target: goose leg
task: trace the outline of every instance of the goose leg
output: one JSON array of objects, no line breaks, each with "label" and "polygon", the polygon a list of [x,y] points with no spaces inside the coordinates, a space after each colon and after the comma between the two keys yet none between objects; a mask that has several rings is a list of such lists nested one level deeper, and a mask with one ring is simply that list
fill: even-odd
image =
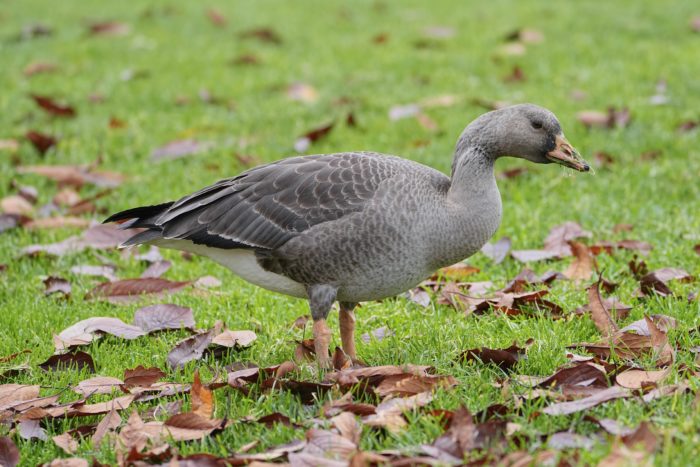
[{"label": "goose leg", "polygon": [[317,285],[309,286],[307,290],[309,301],[311,314],[314,322],[313,329],[314,344],[316,357],[320,367],[325,368],[331,368],[332,363],[329,354],[329,348],[331,332],[326,322],[326,319],[336,298],[337,288],[329,285],[321,284]]},{"label": "goose leg", "polygon": [[356,307],[356,303],[344,302],[340,302],[340,309],[339,324],[343,351],[349,356],[352,361],[356,360],[356,350],[354,337],[355,321],[354,308]]}]

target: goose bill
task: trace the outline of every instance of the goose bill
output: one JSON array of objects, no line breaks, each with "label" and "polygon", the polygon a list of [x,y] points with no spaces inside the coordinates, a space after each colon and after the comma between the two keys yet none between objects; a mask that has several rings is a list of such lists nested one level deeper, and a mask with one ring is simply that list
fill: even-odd
[{"label": "goose bill", "polygon": [[555,149],[547,153],[547,158],[551,161],[574,169],[583,172],[590,170],[590,166],[578,153],[563,136],[557,136],[555,140]]}]

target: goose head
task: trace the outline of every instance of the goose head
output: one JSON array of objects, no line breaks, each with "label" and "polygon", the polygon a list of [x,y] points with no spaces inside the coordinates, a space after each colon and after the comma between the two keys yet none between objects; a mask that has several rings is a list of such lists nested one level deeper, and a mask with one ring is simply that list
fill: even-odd
[{"label": "goose head", "polygon": [[460,146],[476,146],[482,151],[495,158],[506,156],[517,157],[541,164],[556,163],[583,172],[591,170],[589,165],[565,138],[559,122],[555,115],[547,109],[531,104],[519,104],[486,113],[474,120],[465,130],[460,140]]}]

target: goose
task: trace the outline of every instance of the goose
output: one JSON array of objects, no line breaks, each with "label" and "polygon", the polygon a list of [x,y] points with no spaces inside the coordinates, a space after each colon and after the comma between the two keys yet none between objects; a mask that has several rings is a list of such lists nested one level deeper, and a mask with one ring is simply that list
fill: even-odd
[{"label": "goose", "polygon": [[457,141],[450,177],[430,167],[400,157],[372,152],[347,152],[292,157],[255,167],[231,178],[224,179],[176,201],[130,209],[114,214],[103,222],[119,222],[122,229],[142,228],[122,246],[145,244],[185,251],[212,259],[253,284],[278,293],[308,299],[312,319],[315,354],[320,368],[330,367],[329,346],[332,333],[325,321],[335,301],[339,302],[339,324],[342,348],[349,358],[356,359],[354,309],[359,302],[384,299],[408,291],[442,267],[464,260],[480,250],[499,227],[503,207],[493,171],[496,159],[508,155],[541,164],[556,163],[585,173],[590,167],[566,139],[557,118],[550,110],[531,104],[519,104],[485,113],[468,124]]}]

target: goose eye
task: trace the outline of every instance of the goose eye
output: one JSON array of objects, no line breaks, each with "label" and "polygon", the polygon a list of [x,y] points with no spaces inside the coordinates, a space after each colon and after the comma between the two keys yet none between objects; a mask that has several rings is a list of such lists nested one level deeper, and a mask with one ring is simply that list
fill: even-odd
[{"label": "goose eye", "polygon": [[532,121],[531,124],[534,129],[542,129],[543,125],[542,122],[538,121]]}]

